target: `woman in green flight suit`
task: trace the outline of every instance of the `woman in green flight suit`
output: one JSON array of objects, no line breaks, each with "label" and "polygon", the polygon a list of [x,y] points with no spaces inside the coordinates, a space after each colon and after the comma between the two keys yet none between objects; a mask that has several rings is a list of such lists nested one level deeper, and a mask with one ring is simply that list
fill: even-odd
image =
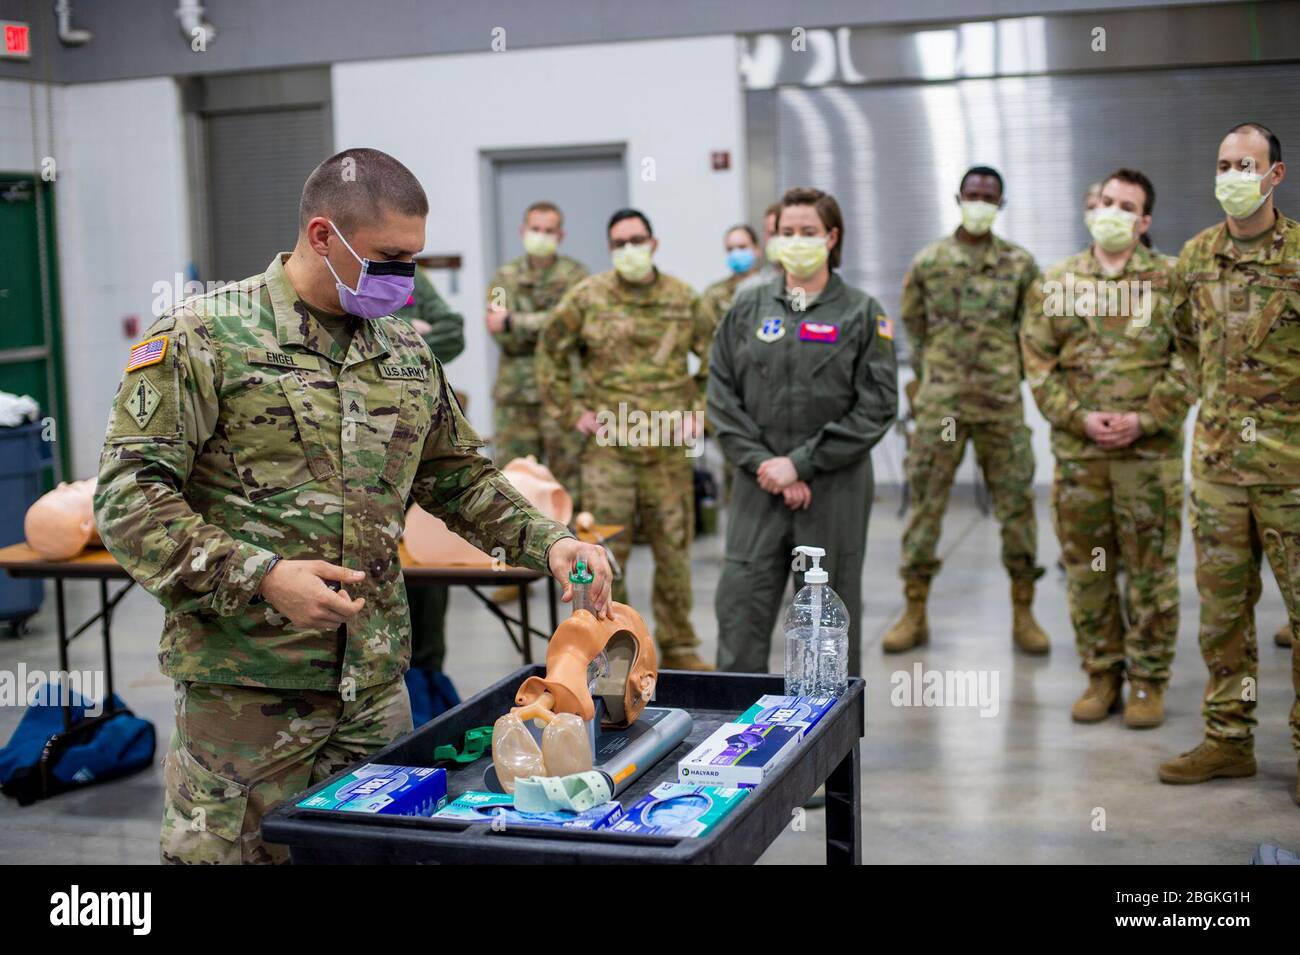
[{"label": "woman in green flight suit", "polygon": [[707,414],[734,474],[727,530],[725,564],[715,599],[719,630],[718,669],[766,673],[771,639],[786,581],[794,570],[792,550],[797,543],[823,547],[831,584],[851,614],[849,673],[860,672],[861,578],[873,484],[870,450],[894,423],[898,402],[893,326],[873,296],[846,284],[837,273],[844,241],[843,218],[834,197],[813,188],[794,188],[783,196],[777,222],[783,275],[739,294],[717,331],[710,356]]}]

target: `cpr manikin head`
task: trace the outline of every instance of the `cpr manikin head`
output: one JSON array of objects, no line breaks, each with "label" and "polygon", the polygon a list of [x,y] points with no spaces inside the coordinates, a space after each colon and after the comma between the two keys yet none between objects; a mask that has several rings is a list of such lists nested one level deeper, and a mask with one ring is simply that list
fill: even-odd
[{"label": "cpr manikin head", "polygon": [[573,499],[547,467],[536,460],[533,455],[511,460],[502,470],[511,483],[536,507],[549,518],[567,526],[573,516]]},{"label": "cpr manikin head", "polygon": [[[557,628],[548,646],[545,677],[530,676],[520,687],[515,697],[516,707],[495,722],[492,755],[500,783],[506,792],[514,792],[514,779],[527,776],[560,776],[592,769],[592,755],[586,723],[596,716],[595,697],[604,701],[605,710],[603,725],[620,728],[635,722],[653,695],[658,676],[656,648],[642,617],[629,606],[612,601],[610,619],[599,620],[588,611],[578,610]],[[540,747],[528,731],[525,722],[534,719],[545,724]]]},{"label": "cpr manikin head", "polygon": [[44,559],[63,560],[76,556],[89,545],[99,545],[93,514],[93,500],[96,484],[95,478],[60,485],[41,497],[28,510],[23,524],[27,544]]},{"label": "cpr manikin head", "polygon": [[[444,522],[413,504],[407,515],[404,538],[408,550],[416,562],[430,565],[484,567],[493,565],[492,557],[465,541],[446,526]],[[526,499],[546,516],[566,525],[573,517],[572,497],[555,478],[548,468],[537,462],[532,455],[510,461],[502,471]]]},{"label": "cpr manikin head", "polygon": [[[605,702],[604,726],[625,727],[636,720],[653,694],[657,676],[657,655],[654,643],[641,615],[627,605],[611,602],[611,618],[599,620],[586,610],[577,611],[557,628],[548,646],[545,677],[528,677],[515,696],[521,717],[548,720],[556,713],[574,713],[586,721],[595,717],[595,697]],[[603,652],[607,662],[606,672],[589,685],[589,667]]]}]

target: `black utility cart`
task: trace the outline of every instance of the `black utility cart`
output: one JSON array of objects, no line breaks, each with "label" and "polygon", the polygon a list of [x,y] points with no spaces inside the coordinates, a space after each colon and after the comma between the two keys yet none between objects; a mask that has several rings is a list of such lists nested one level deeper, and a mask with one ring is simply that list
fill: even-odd
[{"label": "black utility cart", "polygon": [[[580,863],[699,864],[754,863],[824,783],[827,863],[861,863],[859,742],[864,732],[864,681],[853,678],[845,695],[811,731],[795,753],[710,833],[700,838],[646,836],[602,830],[589,832],[538,828],[495,831],[490,824],[299,809],[296,804],[343,773],[276,807],[263,821],[264,839],[289,846],[294,863],[441,863],[576,864]],[[676,762],[720,725],[735,718],[764,694],[783,694],[783,679],[774,675],[662,671],[653,706],[685,708],[695,720],[688,739],[617,797],[626,809],[661,782],[676,781]],[[439,745],[461,746],[466,730],[491,724],[512,705],[515,691],[527,676],[544,675],[544,667],[532,666],[521,669],[380,751],[369,762],[394,765],[447,766],[450,799],[468,790],[483,790],[483,772],[491,763],[490,753],[468,765],[435,763],[434,752]]]}]

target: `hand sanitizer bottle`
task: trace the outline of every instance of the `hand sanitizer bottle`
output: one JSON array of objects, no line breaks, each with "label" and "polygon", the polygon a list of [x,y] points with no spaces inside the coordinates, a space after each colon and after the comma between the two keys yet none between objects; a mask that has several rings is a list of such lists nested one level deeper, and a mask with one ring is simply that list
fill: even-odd
[{"label": "hand sanitizer bottle", "polygon": [[785,693],[790,696],[841,697],[847,688],[849,614],[843,602],[828,584],[828,572],[819,565],[825,549],[800,545],[793,550],[811,559],[813,566],[804,573],[804,585],[797,593],[785,619],[786,654],[785,673]]}]

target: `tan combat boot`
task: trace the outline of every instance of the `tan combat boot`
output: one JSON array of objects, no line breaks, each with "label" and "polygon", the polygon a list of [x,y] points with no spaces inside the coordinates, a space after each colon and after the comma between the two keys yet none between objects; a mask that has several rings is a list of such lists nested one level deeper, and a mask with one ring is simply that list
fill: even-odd
[{"label": "tan combat boot", "polygon": [[717,668],[712,664],[702,659],[694,649],[684,649],[672,650],[666,649],[661,651],[659,664],[661,668],[666,669],[701,671],[713,671]]},{"label": "tan combat boot", "polygon": [[1074,721],[1084,723],[1098,722],[1104,719],[1117,708],[1121,693],[1122,673],[1116,670],[1089,674],[1089,683],[1083,694],[1072,706],[1071,715]]},{"label": "tan combat boot", "polygon": [[1291,627],[1288,622],[1282,626],[1275,634],[1275,644],[1281,647],[1291,647],[1293,640]]},{"label": "tan combat boot", "polygon": [[1253,754],[1253,742],[1234,743],[1207,737],[1194,749],[1159,766],[1159,777],[1162,782],[1172,784],[1192,784],[1205,782],[1215,778],[1233,778],[1254,776],[1257,770],[1256,761]]},{"label": "tan combat boot", "polygon": [[1129,678],[1129,693],[1124,709],[1124,721],[1129,728],[1151,728],[1161,725],[1164,719],[1163,708],[1163,689],[1145,680]]},{"label": "tan combat boot", "polygon": [[929,633],[926,609],[929,587],[929,581],[913,580],[906,580],[904,591],[907,603],[903,615],[890,629],[883,638],[882,647],[885,653],[895,653],[904,652],[916,646],[928,643]]},{"label": "tan combat boot", "polygon": [[1032,606],[1035,586],[1032,580],[1013,580],[1012,585],[1013,617],[1013,640],[1017,647],[1028,654],[1041,655],[1049,653],[1050,645],[1048,637],[1033,617]]}]

